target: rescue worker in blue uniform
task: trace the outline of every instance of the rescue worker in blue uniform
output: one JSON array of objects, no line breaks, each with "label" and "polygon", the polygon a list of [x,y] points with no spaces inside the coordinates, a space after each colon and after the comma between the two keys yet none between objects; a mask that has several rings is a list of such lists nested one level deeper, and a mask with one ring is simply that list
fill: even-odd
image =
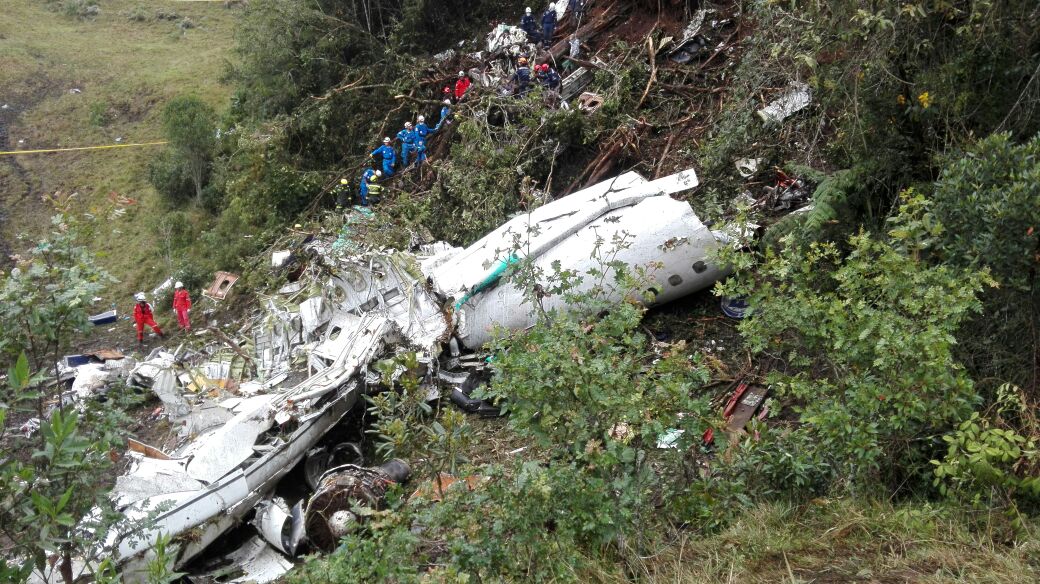
[{"label": "rescue worker in blue uniform", "polygon": [[574,20],[577,22],[583,21],[586,9],[586,0],[569,0],[568,6]]},{"label": "rescue worker in blue uniform", "polygon": [[518,67],[512,78],[514,95],[519,96],[524,96],[528,92],[531,79],[531,71],[527,64],[527,58],[521,57],[518,61]]},{"label": "rescue worker in blue uniform", "polygon": [[425,122],[425,117],[420,115],[417,119],[417,123],[415,127],[416,141],[416,166],[420,165],[427,160],[427,153],[426,143],[427,137],[435,133],[437,128],[430,129]]},{"label": "rescue worker in blue uniform", "polygon": [[369,184],[370,181],[373,177],[378,178],[383,174],[380,171],[369,168],[363,172],[360,182],[359,193],[359,201],[362,206],[368,206]]},{"label": "rescue worker in blue uniform", "polygon": [[382,146],[381,146],[370,153],[370,157],[375,158],[378,154],[382,159],[382,174],[387,177],[393,176],[394,170],[394,166],[396,162],[396,153],[394,149],[391,145],[391,141],[389,137],[384,137]]},{"label": "rescue worker in blue uniform", "polygon": [[396,139],[401,142],[401,158],[402,168],[408,167],[409,161],[409,154],[416,150],[416,135],[411,122],[405,122],[404,128],[396,134]]},{"label": "rescue worker in blue uniform", "polygon": [[440,111],[440,118],[438,122],[432,132],[436,132],[440,130],[441,126],[445,123],[450,123],[451,108],[450,110],[451,103],[450,99],[446,99],[443,101],[443,105]]},{"label": "rescue worker in blue uniform", "polygon": [[538,80],[544,88],[551,90],[559,91],[562,85],[562,80],[558,73],[547,63],[538,66],[536,75]]},{"label": "rescue worker in blue uniform", "polygon": [[542,28],[542,42],[545,47],[551,45],[557,22],[555,7],[555,3],[550,3],[541,18]]},{"label": "rescue worker in blue uniform", "polygon": [[521,19],[521,29],[527,33],[528,39],[529,42],[537,44],[541,40],[538,26],[532,14],[532,9],[527,7],[524,14]]}]

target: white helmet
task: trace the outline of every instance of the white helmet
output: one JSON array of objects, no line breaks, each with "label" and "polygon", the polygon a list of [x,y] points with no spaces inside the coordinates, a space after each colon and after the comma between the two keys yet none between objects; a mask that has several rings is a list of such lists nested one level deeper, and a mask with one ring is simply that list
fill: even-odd
[{"label": "white helmet", "polygon": [[525,10],[525,12],[527,15],[531,15],[532,11],[533,10],[529,7],[528,6]]},{"label": "white helmet", "polygon": [[174,285],[175,288],[178,289],[185,287],[181,281],[177,281]]},{"label": "white helmet", "polygon": [[451,101],[450,99],[446,99],[442,102],[446,105],[451,105]]},{"label": "white helmet", "polygon": [[458,73],[458,77],[460,77],[461,78],[465,76],[465,72],[461,70]]},{"label": "white helmet", "polygon": [[410,128],[412,127],[412,123],[410,121],[406,121],[404,125],[405,128]]},{"label": "white helmet", "polygon": [[554,11],[555,9],[555,3],[551,2],[548,5],[547,9],[551,11]]},{"label": "white helmet", "polygon": [[418,123],[422,123],[425,122],[425,117],[421,115],[419,117],[418,115],[417,121]]},{"label": "white helmet", "polygon": [[376,170],[374,174],[375,177],[380,177],[382,176],[382,172],[380,170]]},{"label": "white helmet", "polygon": [[134,297],[136,301],[141,302],[142,302],[146,301],[146,297],[144,293],[142,292],[137,292]]},{"label": "white helmet", "polygon": [[391,141],[392,140],[388,137],[384,137],[383,139],[383,143],[385,144],[389,144]]}]

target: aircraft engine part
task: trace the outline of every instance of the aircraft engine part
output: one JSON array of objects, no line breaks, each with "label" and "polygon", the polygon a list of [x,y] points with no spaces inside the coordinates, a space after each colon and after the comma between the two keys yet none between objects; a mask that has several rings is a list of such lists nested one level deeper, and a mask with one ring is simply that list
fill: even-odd
[{"label": "aircraft engine part", "polygon": [[351,510],[357,506],[380,508],[387,490],[394,484],[406,481],[410,473],[410,467],[403,460],[395,459],[375,468],[366,468],[354,465],[345,465],[331,469],[320,480],[318,489],[308,502],[304,517],[305,530],[309,540],[316,548],[329,552],[334,550],[340,538],[348,533],[362,519]]}]

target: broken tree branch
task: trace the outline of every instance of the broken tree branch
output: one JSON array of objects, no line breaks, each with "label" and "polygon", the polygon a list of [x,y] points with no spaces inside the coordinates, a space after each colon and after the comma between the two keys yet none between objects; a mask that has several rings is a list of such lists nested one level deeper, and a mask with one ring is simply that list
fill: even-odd
[{"label": "broken tree branch", "polygon": [[657,51],[654,47],[653,38],[648,35],[647,38],[647,51],[651,70],[651,74],[646,87],[635,109],[640,109],[643,105],[653,84],[657,78],[657,72],[656,57]]},{"label": "broken tree branch", "polygon": [[215,327],[209,327],[206,329],[215,335],[219,340],[230,347],[234,352],[240,356],[251,366],[255,368],[255,365],[252,358],[236,343],[231,339],[222,331]]}]

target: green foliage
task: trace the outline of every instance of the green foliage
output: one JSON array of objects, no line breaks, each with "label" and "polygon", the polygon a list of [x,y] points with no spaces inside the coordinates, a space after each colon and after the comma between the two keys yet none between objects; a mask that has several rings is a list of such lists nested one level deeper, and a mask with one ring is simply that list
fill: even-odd
[{"label": "green foliage", "polygon": [[162,114],[164,133],[169,143],[165,157],[157,159],[150,170],[150,176],[156,189],[173,199],[183,194],[177,187],[181,185],[185,175],[190,179],[196,199],[201,199],[208,179],[217,144],[216,135],[216,115],[212,108],[199,98],[192,96],[179,96],[167,103]]},{"label": "green foliage", "polygon": [[953,358],[954,337],[961,323],[981,306],[976,296],[991,281],[985,273],[967,272],[946,266],[929,266],[906,255],[889,242],[863,232],[849,239],[850,253],[844,257],[833,243],[817,243],[768,252],[757,270],[719,286],[722,294],[748,297],[753,312],[739,327],[752,351],[784,363],[768,376],[775,396],[793,404],[800,424],[789,430],[772,429],[765,443],[801,459],[797,464],[814,472],[785,471],[797,484],[844,485],[856,489],[881,483],[895,485],[921,472],[922,466],[932,455],[934,437],[966,417],[978,400],[970,380]]},{"label": "green foliage", "polygon": [[103,101],[93,101],[89,107],[89,118],[90,124],[96,127],[106,127],[112,120],[112,116],[109,111],[108,104]]},{"label": "green foliage", "polygon": [[998,392],[997,406],[991,417],[983,417],[977,411],[942,439],[949,445],[946,455],[942,460],[933,460],[935,478],[934,483],[944,495],[957,499],[968,500],[974,505],[1001,506],[1016,502],[1035,510],[1040,503],[1040,449],[1037,438],[1040,432],[1034,413],[1018,388],[1006,383]]},{"label": "green foliage", "polygon": [[1020,145],[1014,143],[1008,133],[994,135],[980,142],[962,157],[951,161],[944,170],[937,183],[933,197],[936,220],[945,227],[939,246],[945,261],[954,265],[976,268],[987,267],[1001,284],[1022,291],[1035,290],[1040,262],[1040,179],[1040,134]]},{"label": "green foliage", "polygon": [[44,0],[47,6],[52,9],[56,10],[71,18],[78,18],[82,19],[97,16],[100,12],[100,5],[98,0]]},{"label": "green foliage", "polygon": [[370,405],[368,412],[376,418],[369,432],[378,438],[377,453],[385,458],[406,457],[419,450],[424,437],[421,427],[425,418],[433,412],[427,401],[427,388],[422,386],[417,374],[418,362],[416,353],[405,353],[395,358],[379,362],[376,366],[382,377],[382,383],[386,390],[376,394],[365,396]]},{"label": "green foliage", "polygon": [[936,237],[935,253],[938,260],[969,269],[988,268],[1000,284],[1000,288],[991,290],[983,297],[985,308],[960,337],[962,357],[979,379],[996,379],[996,385],[1005,380],[1023,386],[1035,401],[1040,395],[1040,366],[1035,357],[1040,348],[1040,165],[1040,135],[1020,144],[1014,143],[1008,134],[997,134],[985,139],[965,153],[949,161],[935,185],[932,212],[944,229]]},{"label": "green foliage", "polygon": [[149,181],[155,189],[169,200],[175,202],[190,200],[196,193],[189,167],[181,157],[174,151],[168,149],[160,152],[150,161],[148,168],[148,177]]},{"label": "green foliage", "polygon": [[[41,395],[37,388],[44,378],[41,374],[31,378],[28,360],[23,353],[8,374],[8,388],[0,397],[0,507],[0,532],[13,547],[13,556],[22,558],[23,564],[15,569],[23,574],[31,570],[42,576],[53,566],[56,575],[68,584],[72,583],[74,576],[72,558],[87,560],[88,573],[104,551],[97,546],[96,534],[107,534],[122,515],[115,513],[105,493],[105,478],[112,465],[111,450],[121,444],[129,420],[122,411],[129,404],[128,397],[116,390],[110,390],[107,403],[82,403],[80,409],[55,407],[42,422],[37,438],[8,433],[7,420],[10,412],[39,411]],[[48,560],[56,554],[56,565]]]},{"label": "green foliage", "polygon": [[109,274],[99,267],[94,256],[84,247],[77,245],[77,226],[72,219],[59,215],[52,219],[53,230],[49,238],[39,241],[32,249],[26,262],[0,281],[0,355],[12,360],[22,352],[28,353],[34,369],[46,369],[46,359],[57,361],[61,352],[68,344],[70,335],[90,329],[91,304],[107,285],[115,281]]}]

